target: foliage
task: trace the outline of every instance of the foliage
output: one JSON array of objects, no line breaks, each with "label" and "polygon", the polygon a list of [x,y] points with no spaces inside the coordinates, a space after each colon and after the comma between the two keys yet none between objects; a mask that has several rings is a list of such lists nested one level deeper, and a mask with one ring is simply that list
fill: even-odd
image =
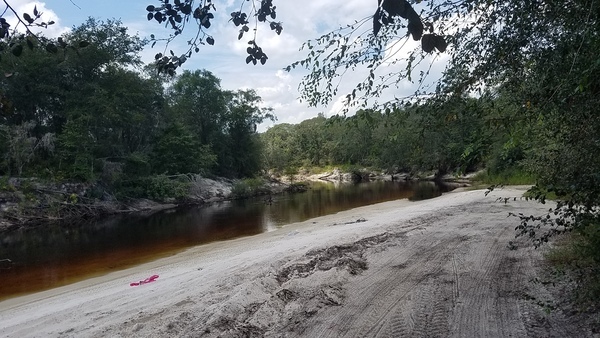
[{"label": "foliage", "polygon": [[32,130],[35,126],[35,122],[28,122],[15,126],[13,128],[9,128],[0,124],[0,140],[2,140],[4,157],[3,155],[3,164],[0,168],[0,173],[3,168],[8,175],[12,173],[20,176],[23,172],[24,167],[32,161],[37,152],[44,151],[53,152],[54,148],[54,134],[50,133],[45,134],[39,139],[32,135]]},{"label": "foliage", "polygon": [[85,49],[67,49],[57,55],[33,47],[16,56],[8,50],[1,52],[0,67],[14,71],[0,83],[0,175],[32,175],[72,181],[96,182],[110,189],[119,189],[119,197],[138,196],[157,198],[182,197],[182,183],[160,176],[182,174],[225,175],[233,177],[253,176],[261,170],[262,166],[256,126],[265,119],[274,119],[270,109],[262,107],[260,97],[252,90],[233,92],[221,89],[219,79],[207,71],[185,72],[167,86],[161,78],[141,67],[139,54],[146,41],[131,35],[118,20],[101,21],[90,19],[63,36],[62,41],[68,43],[84,40],[90,42]]},{"label": "foliage", "polygon": [[[176,69],[195,53],[200,52],[201,45],[215,45],[215,38],[207,32],[215,17],[213,13],[217,8],[211,0],[175,0],[173,4],[166,0],[160,0],[158,5],[147,5],[147,17],[149,21],[153,20],[160,24],[164,24],[173,31],[168,38],[162,39],[151,36],[152,46],[158,41],[166,41],[165,52],[156,54],[155,59],[158,70],[173,76]],[[283,29],[281,22],[276,21],[276,7],[271,0],[251,1],[241,1],[240,10],[232,13],[230,21],[239,29],[238,40],[242,39],[245,33],[250,31],[250,18],[254,17],[255,28],[259,22],[268,24],[270,29],[280,35]],[[197,32],[188,42],[188,50],[177,56],[171,49],[168,54],[166,50],[169,43],[182,34],[188,24],[195,24]],[[257,29],[253,28],[253,38],[248,41],[246,63],[251,63],[255,65],[259,62],[264,65],[268,58],[264,51],[256,44]],[[245,10],[246,2],[250,2],[249,8]]]},{"label": "foliage", "polygon": [[[549,209],[548,215],[536,217],[521,215],[520,234],[531,237],[538,246],[554,235],[574,230],[591,240],[600,223],[598,219],[600,173],[600,162],[596,155],[599,150],[600,123],[597,117],[600,89],[599,75],[600,71],[596,50],[600,47],[598,4],[594,2],[574,2],[566,4],[568,11],[558,4],[549,4],[544,13],[536,13],[536,22],[527,24],[541,38],[548,39],[545,43],[533,46],[526,50],[515,52],[520,58],[534,56],[535,63],[527,60],[525,69],[517,70],[508,67],[500,78],[504,81],[501,88],[515,101],[519,101],[531,137],[526,140],[528,144],[524,166],[538,177],[537,184],[532,191],[535,199],[544,202],[547,194],[552,192],[558,199],[557,205]],[[551,20],[560,29],[552,30],[537,25],[550,24]]]},{"label": "foliage", "polygon": [[75,28],[65,36],[65,41],[87,41],[87,45],[85,49],[78,51],[80,58],[85,61],[82,66],[88,65],[92,67],[81,67],[90,74],[94,71],[97,72],[99,68],[111,65],[141,65],[141,60],[139,54],[147,43],[137,35],[132,35],[120,20],[110,19],[104,21],[100,21],[90,17],[85,22]]},{"label": "foliage", "polygon": [[195,71],[184,71],[173,83],[168,89],[168,95],[170,100],[172,119],[190,127],[191,130],[195,132],[195,136],[202,145],[213,145],[218,142],[222,127],[225,122],[225,117],[227,106],[227,93],[220,88],[220,80],[207,70],[197,70]]},{"label": "foliage", "polygon": [[122,169],[123,174],[128,177],[141,177],[150,175],[152,173],[153,167],[147,154],[142,152],[133,152],[126,157],[123,164]]},{"label": "foliage", "polygon": [[512,167],[499,172],[488,168],[482,171],[473,177],[472,180],[479,183],[490,185],[530,185],[535,183],[535,178],[532,174],[525,171],[517,167]]},{"label": "foliage", "polygon": [[598,307],[596,300],[600,297],[600,269],[598,266],[600,236],[597,232],[597,227],[594,228],[589,230],[596,232],[592,235],[582,235],[577,233],[573,233],[561,239],[556,246],[551,249],[546,256],[547,260],[551,263],[557,275],[563,275],[567,274],[571,275],[576,284],[575,291],[576,300],[583,309]]},{"label": "foliage", "polygon": [[539,246],[549,240],[553,236],[575,230],[579,232],[584,236],[589,235],[591,241],[600,226],[600,213],[597,208],[595,203],[589,201],[587,205],[578,203],[575,201],[589,200],[586,190],[567,193],[566,191],[548,190],[541,189],[539,185],[535,185],[528,193],[536,200],[545,203],[549,191],[556,192],[557,199],[556,206],[550,207],[547,214],[540,216],[519,214],[514,216],[518,217],[521,221],[517,228],[518,236],[527,236],[533,241],[534,245]]},{"label": "foliage", "polygon": [[185,199],[189,194],[190,185],[189,181],[177,178],[171,178],[165,175],[157,175],[131,179],[133,180],[123,180],[116,188],[116,196],[119,198],[127,197],[134,198],[149,198],[154,200],[163,201],[171,198],[180,199]]},{"label": "foliage", "polygon": [[[61,36],[54,41],[35,34],[31,30],[32,27],[39,27],[46,28],[56,23],[53,21],[47,21],[42,18],[43,13],[38,10],[36,5],[31,13],[23,13],[20,15],[15,10],[7,1],[3,1],[6,7],[0,16],[0,51],[7,50],[15,57],[20,57],[26,49],[32,51],[38,49],[44,49],[46,52],[56,54],[60,51],[65,52],[69,49],[77,51],[88,46],[90,43],[84,40],[67,42]],[[13,28],[3,16],[7,13],[14,14],[17,19],[17,23]],[[16,29],[22,25],[27,33],[21,33]]]},{"label": "foliage", "polygon": [[263,108],[259,107],[261,99],[254,90],[240,91],[231,94],[226,116],[226,129],[225,131],[228,149],[226,158],[223,154],[222,167],[229,168],[229,172],[224,172],[227,176],[249,177],[258,172],[262,167],[261,158],[260,154],[262,150],[261,145],[256,134],[257,126],[266,119],[275,120],[274,116],[271,108]]},{"label": "foliage", "polygon": [[297,168],[290,166],[288,166],[284,168],[282,174],[287,178],[292,185],[293,185],[295,180],[296,180],[296,176],[298,173],[299,172]]},{"label": "foliage", "polygon": [[233,92],[222,90],[220,86],[220,80],[211,73],[205,70],[192,72],[186,71],[177,77],[168,91],[171,106],[170,117],[172,121],[186,125],[194,133],[193,137],[205,150],[209,149],[216,157],[215,174],[231,177],[249,177],[258,172],[262,167],[260,152],[261,144],[257,141],[256,126],[266,119],[274,120],[271,109],[260,107],[261,98],[252,90]]},{"label": "foliage", "polygon": [[482,103],[473,99],[457,99],[452,102],[416,105],[403,109],[394,110],[387,114],[372,110],[360,110],[356,115],[347,117],[335,116],[328,119],[322,116],[304,121],[297,125],[277,125],[260,135],[265,149],[264,157],[265,165],[280,172],[290,168],[318,166],[346,166],[358,169],[366,167],[386,168],[392,171],[435,171],[441,174],[448,172],[470,172],[487,164],[490,153],[500,146],[500,142],[489,138],[491,130],[485,127],[485,120],[481,112]]},{"label": "foliage", "polygon": [[235,182],[232,189],[232,196],[235,198],[245,198],[255,196],[270,194],[271,190],[267,183],[264,179],[258,178],[247,178]]},{"label": "foliage", "polygon": [[263,162],[266,168],[273,169],[280,172],[289,168],[291,171],[293,164],[293,155],[294,155],[292,147],[293,144],[292,139],[295,128],[295,126],[287,123],[282,123],[269,128],[265,133],[261,134],[260,139],[263,151],[262,152]]},{"label": "foliage", "polygon": [[63,132],[58,136],[59,154],[59,169],[66,173],[67,177],[71,177],[78,180],[85,181],[91,181],[94,177],[95,168],[94,165],[94,156],[93,154],[95,143],[93,136],[88,133],[89,119],[82,116],[81,118],[69,120],[64,127]]},{"label": "foliage", "polygon": [[151,157],[152,168],[155,173],[173,174],[194,173],[201,173],[210,169],[216,163],[216,156],[210,152],[210,148],[206,145],[202,146],[187,129],[181,123],[175,123],[165,129],[156,142]]}]

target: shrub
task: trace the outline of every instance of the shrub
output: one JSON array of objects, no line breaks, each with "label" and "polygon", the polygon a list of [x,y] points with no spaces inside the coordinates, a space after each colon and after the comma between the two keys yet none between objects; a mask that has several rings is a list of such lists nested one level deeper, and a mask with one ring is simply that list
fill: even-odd
[{"label": "shrub", "polygon": [[232,196],[235,198],[245,198],[255,196],[270,194],[272,189],[267,185],[265,180],[258,178],[250,178],[246,179],[240,180],[234,183],[232,190]]},{"label": "shrub", "polygon": [[546,256],[547,260],[552,264],[554,268],[561,272],[570,272],[575,279],[576,283],[575,293],[577,302],[584,307],[598,307],[597,299],[600,299],[600,224],[593,224],[572,233],[558,241],[557,246],[551,249]]},{"label": "shrub", "polygon": [[147,198],[155,200],[163,201],[169,198],[183,199],[187,197],[189,192],[190,184],[188,181],[180,178],[171,178],[165,175],[157,175],[138,178],[121,182],[117,188],[117,192],[116,195],[120,198],[126,197],[133,198]]},{"label": "shrub", "polygon": [[505,169],[499,172],[495,172],[492,170],[485,170],[479,173],[473,177],[473,181],[479,182],[492,185],[527,185],[535,183],[535,177],[528,172],[522,169],[513,167]]}]

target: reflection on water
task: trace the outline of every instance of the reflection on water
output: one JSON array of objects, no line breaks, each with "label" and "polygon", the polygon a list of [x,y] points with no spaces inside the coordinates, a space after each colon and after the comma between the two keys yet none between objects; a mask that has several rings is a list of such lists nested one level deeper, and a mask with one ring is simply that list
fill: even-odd
[{"label": "reflection on water", "polygon": [[77,226],[53,226],[25,231],[18,231],[3,235],[0,241],[0,259],[9,259],[14,263],[10,266],[0,266],[0,275],[2,282],[0,289],[0,300],[17,295],[52,288],[96,275],[118,270],[158,258],[174,254],[185,248],[209,242],[253,235],[292,223],[365,205],[404,198],[419,200],[438,196],[450,188],[429,183],[375,182],[352,185],[314,184],[306,193],[275,195],[271,204],[265,203],[263,198],[216,203],[209,206],[174,209],[148,215],[126,215]]}]

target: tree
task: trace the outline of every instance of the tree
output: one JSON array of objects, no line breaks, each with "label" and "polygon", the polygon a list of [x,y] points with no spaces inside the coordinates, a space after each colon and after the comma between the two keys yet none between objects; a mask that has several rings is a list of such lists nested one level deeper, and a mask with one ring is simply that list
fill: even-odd
[{"label": "tree", "polygon": [[11,53],[5,53],[0,60],[0,67],[7,71],[0,87],[0,96],[3,100],[2,111],[0,122],[9,125],[19,125],[32,120],[36,127],[33,131],[35,135],[40,137],[44,132],[55,132],[65,120],[61,117],[57,116],[56,112],[61,110],[64,106],[65,102],[64,98],[66,93],[65,80],[63,72],[65,68],[60,65],[61,60],[58,56],[39,49],[25,50],[19,58]]},{"label": "tree", "polygon": [[260,107],[261,98],[252,90],[232,92],[221,89],[220,80],[207,70],[198,70],[193,72],[184,71],[167,90],[171,107],[171,120],[184,124],[200,144],[209,148],[216,157],[217,164],[215,168],[217,174],[236,177],[252,176],[261,168],[260,149],[256,133],[256,126],[266,119],[273,119],[272,109]]},{"label": "tree", "polygon": [[190,130],[194,133],[201,144],[212,146],[219,142],[225,118],[227,101],[226,94],[221,88],[219,79],[210,72],[205,70],[197,70],[195,71],[185,71],[180,75],[176,79],[172,85],[168,90],[168,94],[173,114],[173,119],[177,120],[189,126]]},{"label": "tree", "polygon": [[229,170],[231,175],[239,177],[250,177],[254,175],[262,168],[261,155],[261,144],[258,137],[257,130],[257,126],[266,119],[274,120],[274,116],[271,114],[272,108],[260,108],[261,99],[254,90],[241,90],[231,94],[228,104],[228,108],[226,116],[226,136],[224,139],[227,145],[227,149],[222,157],[224,162],[222,166],[224,170]]},{"label": "tree", "polygon": [[10,127],[4,125],[0,125],[0,139],[3,145],[3,159],[4,165],[0,167],[0,172],[4,171],[8,174],[15,174],[21,177],[24,168],[27,164],[34,160],[35,152],[41,150],[46,150],[52,152],[54,149],[54,143],[55,139],[54,134],[50,133],[45,134],[39,139],[32,135],[32,131],[35,126],[35,122],[26,122],[21,125]]},{"label": "tree", "polygon": [[317,117],[303,121],[297,126],[294,141],[297,147],[296,154],[305,160],[302,164],[306,166],[315,166],[324,165],[327,158],[326,153],[326,148],[327,136],[325,128],[326,118],[322,115],[317,116]]},{"label": "tree", "polygon": [[158,138],[151,155],[151,160],[153,171],[159,174],[172,174],[205,173],[211,169],[216,163],[216,157],[211,151],[209,146],[205,145],[201,145],[191,132],[182,124],[175,122],[166,128]]},{"label": "tree", "polygon": [[[151,4],[146,7],[147,19],[164,25],[173,32],[166,38],[162,38],[151,35],[152,46],[160,41],[165,43],[165,52],[155,54],[155,59],[158,70],[174,76],[176,69],[195,53],[200,52],[201,45],[211,45],[215,44],[215,39],[208,31],[215,17],[213,13],[217,9],[212,0],[177,0],[172,3],[168,0],[161,0],[156,4]],[[445,37],[434,33],[432,26],[427,26],[409,2],[405,0],[379,0],[373,16],[373,32],[376,36],[382,27],[397,26],[397,18],[407,19],[407,27],[414,40],[421,40],[424,51],[430,52],[434,50],[445,51],[447,44]],[[265,64],[268,58],[266,54],[256,41],[258,23],[267,24],[271,30],[280,35],[283,30],[282,22],[276,21],[277,16],[276,7],[271,0],[241,1],[240,10],[231,13],[231,23],[240,28],[237,39],[242,39],[246,33],[250,31],[249,20],[254,19],[253,38],[248,41],[246,63]],[[20,37],[24,40],[26,36],[37,38],[28,28],[32,26],[39,26],[46,27],[54,22],[41,22],[41,15],[35,7],[33,15],[25,12],[21,18],[5,0],[6,7],[5,12],[9,10],[19,18],[18,24],[24,26],[27,30],[27,34]],[[196,32],[188,42],[188,49],[180,54],[167,49],[170,42],[184,33],[188,25],[195,26]],[[56,43],[51,42],[46,45],[47,51],[56,52],[60,48],[74,48],[87,46],[90,42],[82,39],[77,45],[68,45],[60,38]],[[9,37],[15,30],[2,19],[1,34],[0,38]],[[15,54],[19,54],[22,49],[22,44],[18,42]],[[429,31],[424,33],[426,27]],[[250,5],[245,4],[250,1]]]},{"label": "tree", "polygon": [[82,115],[68,120],[64,127],[64,129],[58,137],[59,169],[65,173],[67,177],[83,181],[92,181],[95,177],[95,158],[94,153],[96,145],[96,140],[93,135],[88,132],[90,129],[90,118],[86,115]]},{"label": "tree", "polygon": [[330,142],[331,153],[329,158],[332,163],[339,163],[366,166],[371,166],[375,164],[375,158],[378,157],[375,141],[375,130],[380,123],[381,115],[378,111],[366,110],[359,110],[354,116],[348,117],[340,117],[339,121],[328,124],[326,132],[331,135],[332,140]]},{"label": "tree", "polygon": [[265,132],[260,134],[263,161],[265,169],[273,169],[279,172],[283,172],[287,167],[295,166],[294,159],[294,152],[291,141],[294,133],[294,125],[284,123],[277,124],[270,128]]},{"label": "tree", "polygon": [[112,65],[122,67],[131,66],[135,67],[141,65],[140,53],[147,42],[146,40],[141,38],[137,35],[131,35],[128,29],[120,20],[110,19],[104,21],[95,19],[90,17],[82,24],[73,28],[62,40],[68,45],[78,41],[86,41],[86,48],[77,50],[79,56],[77,61],[80,67],[78,70],[80,76],[93,76],[105,67]]},{"label": "tree", "polygon": [[136,70],[140,63],[138,54],[144,44],[137,36],[130,36],[119,21],[111,20],[105,22],[90,19],[61,39],[68,45],[71,41],[90,40],[88,48],[77,50],[68,48],[60,53],[49,53],[38,48],[27,49],[17,56],[7,52],[0,61],[0,67],[13,71],[2,82],[0,89],[3,104],[0,124],[13,134],[26,124],[33,126],[26,131],[32,140],[44,140],[46,135],[55,135],[57,140],[55,154],[38,147],[31,165],[37,165],[41,168],[58,168],[65,176],[82,180],[92,180],[106,161],[123,163],[132,154],[148,154],[155,136],[164,121],[164,102],[162,82],[155,77],[147,76]]}]

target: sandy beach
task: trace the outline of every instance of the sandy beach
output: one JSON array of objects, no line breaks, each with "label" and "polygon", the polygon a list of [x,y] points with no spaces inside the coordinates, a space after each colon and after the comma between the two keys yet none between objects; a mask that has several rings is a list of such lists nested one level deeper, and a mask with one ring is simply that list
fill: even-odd
[{"label": "sandy beach", "polygon": [[[584,336],[588,335],[566,319],[561,311],[547,311],[542,304],[554,301],[554,292],[541,282],[543,250],[536,250],[524,239],[514,239],[517,218],[507,216],[509,212],[539,214],[549,206],[519,199],[526,188],[508,188],[495,191],[486,197],[483,190],[453,192],[431,200],[412,202],[401,200],[363,207],[286,226],[275,231],[245,238],[199,246],[173,256],[114,273],[43,292],[0,302],[0,337],[421,337],[553,337]],[[154,282],[138,286],[129,286],[153,275],[160,275]],[[518,197],[508,203],[498,201],[498,197]]]}]

